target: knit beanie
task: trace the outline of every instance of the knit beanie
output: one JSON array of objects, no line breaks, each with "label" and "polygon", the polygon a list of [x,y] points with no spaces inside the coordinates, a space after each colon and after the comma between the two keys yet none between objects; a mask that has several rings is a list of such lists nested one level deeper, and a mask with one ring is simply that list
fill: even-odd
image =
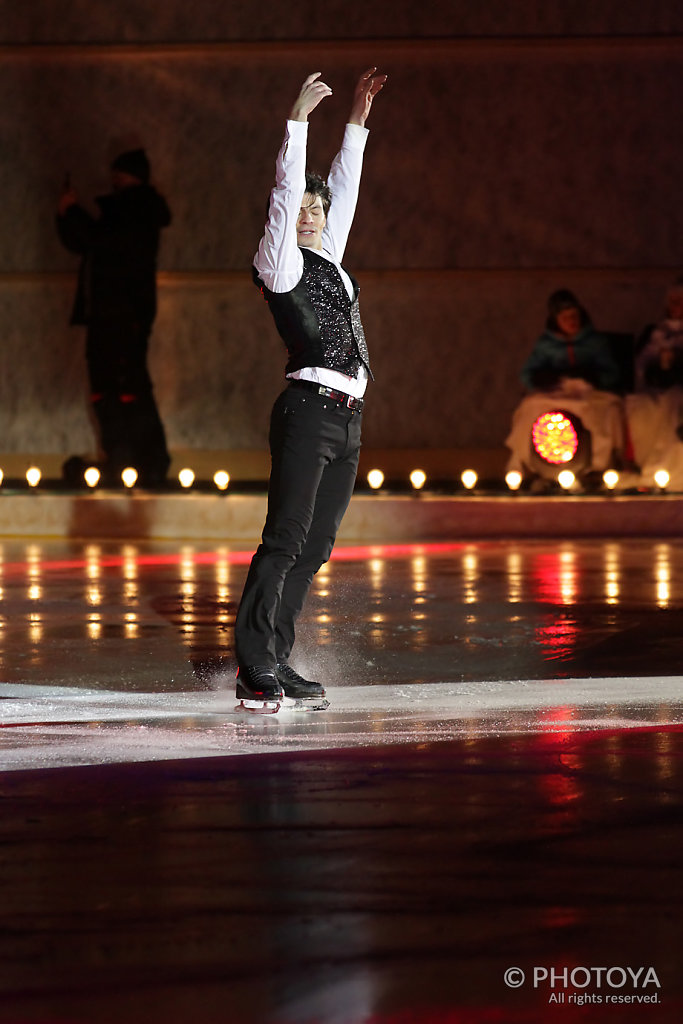
[{"label": "knit beanie", "polygon": [[128,174],[138,179],[143,183],[148,184],[150,176],[150,165],[149,160],[143,148],[139,148],[126,151],[117,156],[111,163],[111,169],[120,171]]}]

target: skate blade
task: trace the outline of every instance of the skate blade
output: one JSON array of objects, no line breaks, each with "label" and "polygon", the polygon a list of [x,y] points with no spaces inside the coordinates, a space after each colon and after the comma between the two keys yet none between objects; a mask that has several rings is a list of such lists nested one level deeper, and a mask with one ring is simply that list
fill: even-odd
[{"label": "skate blade", "polygon": [[244,699],[240,699],[235,708],[236,711],[245,711],[252,714],[265,715],[277,714],[280,710],[281,706],[281,702],[277,701],[265,701]]},{"label": "skate blade", "polygon": [[282,702],[283,709],[293,711],[314,711],[325,710],[330,707],[330,703],[325,697],[291,698],[285,696]]}]

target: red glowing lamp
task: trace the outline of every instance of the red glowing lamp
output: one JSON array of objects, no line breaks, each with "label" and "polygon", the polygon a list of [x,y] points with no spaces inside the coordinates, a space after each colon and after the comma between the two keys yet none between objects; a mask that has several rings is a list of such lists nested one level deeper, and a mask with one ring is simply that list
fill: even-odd
[{"label": "red glowing lamp", "polygon": [[567,414],[560,411],[551,411],[542,414],[535,421],[532,427],[532,443],[535,451],[542,459],[554,465],[562,465],[571,462],[577,452],[579,445],[579,439],[576,428]]}]

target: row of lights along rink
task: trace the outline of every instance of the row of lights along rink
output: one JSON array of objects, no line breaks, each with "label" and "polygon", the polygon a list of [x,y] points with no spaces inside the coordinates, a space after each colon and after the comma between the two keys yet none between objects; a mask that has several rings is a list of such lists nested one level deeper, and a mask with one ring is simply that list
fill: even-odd
[{"label": "row of lights along rink", "polygon": [[[476,488],[478,481],[478,475],[474,469],[466,469],[461,474],[460,481],[465,491],[472,491]],[[511,470],[505,476],[505,482],[509,491],[515,492],[519,490],[523,482],[523,474],[516,470]],[[566,469],[560,471],[557,476],[557,481],[564,490],[569,491],[573,488],[576,482],[576,475],[570,470]],[[381,469],[371,469],[367,475],[367,481],[370,488],[374,490],[380,490],[384,484],[385,478]],[[602,478],[605,488],[609,491],[614,491],[618,485],[620,478],[617,470],[609,469],[603,473]],[[427,483],[427,477],[424,471],[420,469],[414,469],[410,474],[409,479],[412,486],[416,491],[423,489]],[[670,478],[669,473],[663,468],[656,471],[653,477],[654,482],[660,491],[664,491],[668,486]]]},{"label": "row of lights along rink", "polygon": [[[478,482],[478,475],[474,469],[466,469],[461,474],[460,481],[465,491],[474,491]],[[378,491],[383,487],[385,480],[384,472],[377,468],[369,471],[367,475],[368,486],[373,490]],[[428,481],[426,473],[420,469],[414,469],[408,477],[415,492],[424,489]],[[196,476],[192,468],[182,468],[178,474],[178,483],[185,489],[190,489],[196,483]],[[571,470],[566,469],[558,472],[557,481],[564,490],[570,491],[576,483],[576,478]],[[516,492],[521,488],[523,477],[519,471],[511,470],[505,476],[505,482],[509,491]],[[95,465],[84,470],[84,480],[88,487],[95,489],[100,482],[101,476],[100,471]],[[31,466],[24,475],[30,488],[37,488],[44,476],[38,466]],[[605,488],[609,491],[614,491],[619,483],[619,475],[616,470],[608,469],[603,473],[602,478]],[[654,483],[661,492],[667,489],[670,480],[669,473],[663,468],[656,471],[653,476]],[[122,483],[127,488],[133,488],[137,482],[138,474],[134,467],[126,467],[121,474]],[[230,476],[225,470],[219,470],[213,476],[213,482],[219,491],[226,491],[230,483]],[[0,486],[4,480],[4,472],[0,467]]]},{"label": "row of lights along rink", "polygon": [[[90,466],[84,471],[83,478],[87,486],[94,489],[99,485],[101,477],[100,470],[95,466]],[[196,476],[192,468],[182,468],[178,474],[178,481],[183,488],[190,489],[196,481]],[[32,488],[38,488],[43,478],[42,471],[36,466],[31,466],[25,473],[27,484]],[[132,488],[136,485],[138,478],[138,471],[133,467],[125,467],[121,474],[121,481],[126,488]],[[230,476],[225,470],[219,470],[213,476],[213,482],[219,491],[225,491],[230,485]],[[0,486],[4,480],[4,473],[0,468]]]}]

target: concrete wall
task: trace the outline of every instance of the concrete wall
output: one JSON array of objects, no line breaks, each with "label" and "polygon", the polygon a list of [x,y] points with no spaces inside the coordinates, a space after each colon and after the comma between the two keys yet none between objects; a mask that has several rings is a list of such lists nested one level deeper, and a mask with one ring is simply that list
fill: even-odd
[{"label": "concrete wall", "polygon": [[680,270],[683,217],[679,183],[683,152],[679,128],[683,70],[683,8],[672,0],[556,3],[453,0],[425,9],[411,2],[291,5],[249,3],[104,0],[34,0],[26,5],[0,0],[0,218],[0,452],[85,452],[94,449],[86,408],[82,333],[67,326],[75,275],[74,259],[61,249],[52,228],[55,197],[67,168],[86,201],[107,188],[107,155],[112,138],[134,131],[144,140],[175,217],[161,247],[160,310],[150,355],[159,402],[172,448],[264,448],[267,410],[280,385],[284,358],[268,314],[249,278],[285,114],[306,72],[321,69],[335,93],[313,116],[309,164],[324,171],[336,149],[357,72],[372,62],[389,71],[389,82],[373,111],[361,198],[346,260],[361,282],[363,313],[378,381],[370,393],[365,438],[367,447],[495,447],[502,444],[519,393],[517,372],[543,322],[546,295],[560,285],[576,289],[600,327],[635,332],[660,314],[663,287]]}]

